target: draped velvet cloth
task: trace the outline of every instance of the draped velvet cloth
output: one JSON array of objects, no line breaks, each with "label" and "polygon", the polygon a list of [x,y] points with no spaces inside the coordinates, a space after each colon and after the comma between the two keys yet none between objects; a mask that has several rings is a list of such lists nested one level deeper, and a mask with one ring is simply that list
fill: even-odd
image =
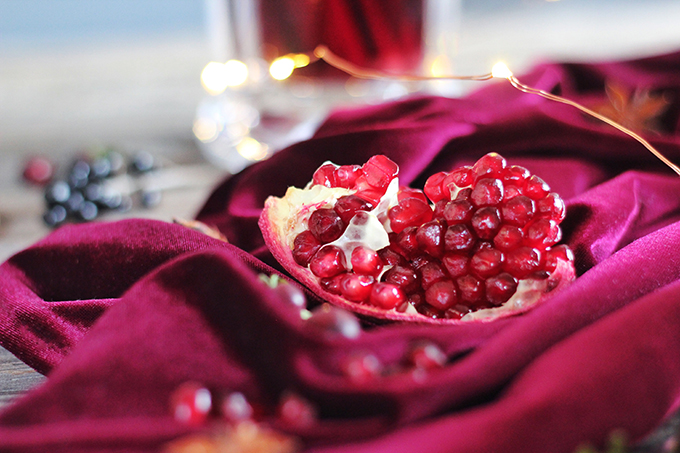
[{"label": "draped velvet cloth", "polygon": [[[281,393],[292,389],[316,405],[320,417],[307,427],[278,427],[300,438],[303,450],[318,452],[540,452],[571,452],[585,442],[600,446],[614,430],[624,430],[633,441],[643,438],[679,407],[680,390],[680,179],[633,139],[562,104],[517,91],[503,81],[489,82],[463,99],[423,97],[332,114],[311,139],[292,146],[224,181],[209,198],[196,218],[219,228],[228,237],[229,245],[177,224],[138,219],[63,227],[8,260],[0,269],[0,344],[47,377],[47,381],[0,412],[0,451],[155,451],[174,438],[196,429],[174,421],[167,404],[173,389],[189,379],[223,391],[237,390],[266,407],[273,406]],[[383,153],[401,165],[400,182],[421,188],[429,174],[472,162],[492,150],[540,175],[567,201],[564,239],[575,252],[578,279],[523,316],[455,327],[394,324],[364,327],[358,338],[328,337],[299,317],[298,311],[258,280],[258,274],[279,272],[256,225],[265,197],[284,194],[287,185],[303,186],[322,162],[363,163],[373,154]],[[669,101],[657,119],[657,131],[644,133],[669,159],[680,163],[680,53],[637,60],[594,64],[543,64],[519,78],[524,83],[590,105],[606,102],[605,84],[648,89]],[[359,385],[343,375],[341,363],[354,351],[370,351],[387,367],[400,362],[412,344],[423,339],[437,344],[450,358],[446,366],[416,380],[411,373],[398,373]],[[310,307],[320,303],[308,294]]]}]

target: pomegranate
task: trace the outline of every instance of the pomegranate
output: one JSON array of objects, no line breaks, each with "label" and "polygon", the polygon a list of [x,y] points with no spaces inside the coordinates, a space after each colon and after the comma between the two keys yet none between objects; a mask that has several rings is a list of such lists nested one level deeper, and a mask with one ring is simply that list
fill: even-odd
[{"label": "pomegranate", "polygon": [[303,189],[290,187],[283,198],[268,197],[259,222],[266,243],[277,260],[294,276],[327,302],[370,318],[454,325],[475,320],[487,321],[523,312],[535,305],[544,294],[571,281],[575,276],[573,252],[565,245],[557,245],[562,235],[559,225],[565,216],[564,202],[545,182],[522,167],[510,165],[498,153],[489,153],[472,165],[432,175],[422,190],[399,186],[397,165],[383,155],[373,156],[362,166],[338,166],[327,161],[315,172],[310,183]]}]

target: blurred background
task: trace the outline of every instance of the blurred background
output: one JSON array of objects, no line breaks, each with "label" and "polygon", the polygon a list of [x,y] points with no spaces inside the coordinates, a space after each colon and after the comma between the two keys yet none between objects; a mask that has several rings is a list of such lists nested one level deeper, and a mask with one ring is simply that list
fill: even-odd
[{"label": "blurred background", "polygon": [[[228,173],[269,155],[287,143],[307,137],[337,99],[316,97],[290,82],[285,91],[268,91],[278,83],[266,73],[267,67],[250,67],[250,81],[241,87],[213,90],[201,77],[209,62],[216,61],[223,70],[225,60],[241,56],[247,63],[249,34],[273,36],[280,32],[283,13],[308,8],[295,33],[320,30],[312,9],[321,4],[340,4],[340,0],[261,1],[271,10],[250,29],[253,0],[0,0],[0,258],[5,258],[50,230],[39,221],[44,208],[43,192],[21,182],[21,174],[29,157],[38,155],[60,162],[110,146],[128,154],[140,149],[194,171],[186,179],[193,191],[177,192],[156,210],[131,213],[167,219],[171,215],[193,216],[211,189]],[[544,60],[582,61],[641,57],[680,49],[680,1],[668,0],[394,0],[384,14],[396,11],[433,31],[431,51],[445,53],[446,59],[438,68],[439,73],[486,74],[495,62],[502,60],[518,75]],[[298,112],[306,113],[304,128],[281,120],[291,117],[262,114],[264,107],[256,105],[255,117],[248,104],[267,101],[285,105],[306,97],[305,104],[294,104]],[[354,96],[373,102],[400,97],[423,87],[353,87]],[[266,122],[275,125],[264,139],[244,142],[240,134]],[[446,95],[457,96],[479,87],[479,82],[465,82],[443,90]],[[332,40],[334,31],[346,25],[333,10],[337,21],[318,33]],[[225,162],[222,153],[230,153],[237,142],[244,146],[237,162]],[[434,19],[425,17],[424,2],[440,7]],[[288,45],[291,53],[312,50]],[[410,9],[399,12],[396,5],[407,5]],[[265,86],[252,81],[267,79]],[[434,74],[436,63],[428,61]]]}]

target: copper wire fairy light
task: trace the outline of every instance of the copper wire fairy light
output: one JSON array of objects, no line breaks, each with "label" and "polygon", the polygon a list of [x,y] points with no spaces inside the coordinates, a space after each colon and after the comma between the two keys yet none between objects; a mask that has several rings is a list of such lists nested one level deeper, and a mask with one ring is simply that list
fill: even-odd
[{"label": "copper wire fairy light", "polygon": [[537,95],[549,100],[569,105],[611,126],[633,138],[643,145],[649,151],[677,174],[680,175],[680,167],[672,162],[656,149],[643,137],[618,123],[576,102],[521,83],[503,63],[497,63],[489,74],[466,76],[457,76],[451,75],[439,76],[395,75],[375,70],[359,67],[348,61],[336,55],[325,46],[321,45],[314,50],[314,61],[321,60],[338,69],[356,78],[381,80],[390,79],[404,81],[462,80],[483,81],[495,78],[504,78],[516,89],[525,93]]}]

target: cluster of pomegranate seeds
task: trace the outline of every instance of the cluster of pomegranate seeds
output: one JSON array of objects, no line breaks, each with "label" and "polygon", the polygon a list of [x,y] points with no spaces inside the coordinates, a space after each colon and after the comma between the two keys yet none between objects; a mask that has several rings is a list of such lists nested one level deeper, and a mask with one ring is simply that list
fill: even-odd
[{"label": "cluster of pomegranate seeds", "polygon": [[[400,312],[417,312],[431,318],[459,319],[471,312],[502,305],[516,293],[522,279],[546,279],[556,268],[559,261],[573,262],[573,255],[566,245],[555,245],[563,236],[559,225],[565,215],[565,202],[544,181],[521,166],[509,166],[502,156],[490,152],[473,165],[435,174],[428,179],[423,190],[401,187],[395,197],[385,192],[398,173],[397,165],[384,156],[373,156],[362,166],[340,166],[325,164],[315,172],[312,184],[351,189],[355,192],[317,209],[308,217],[307,228],[294,238],[292,254],[296,264],[308,268],[318,279],[322,289],[351,301]],[[392,196],[382,218],[389,237],[389,245],[376,251],[361,244],[351,250],[351,255],[337,243],[351,222],[360,224],[362,215],[386,204],[382,198]]]}]

